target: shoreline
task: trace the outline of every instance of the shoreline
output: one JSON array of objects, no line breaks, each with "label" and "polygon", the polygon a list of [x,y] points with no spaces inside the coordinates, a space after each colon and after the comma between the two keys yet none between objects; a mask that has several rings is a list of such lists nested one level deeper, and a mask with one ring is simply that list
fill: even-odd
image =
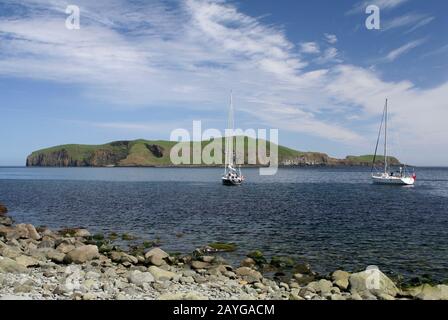
[{"label": "shoreline", "polygon": [[[15,165],[0,165],[0,168],[182,168],[222,168],[222,166],[204,166],[190,167],[168,166],[116,166],[112,167],[102,166],[94,167],[96,166],[86,166],[82,167],[72,166],[71,167],[65,166],[37,166]],[[354,165],[350,166],[346,165],[345,166],[341,165],[331,166],[296,166],[285,165],[283,166],[279,166],[279,168],[323,168],[327,167],[332,168],[367,168],[370,166],[364,165]],[[419,165],[409,165],[412,167],[422,169],[447,169],[448,166],[441,166]],[[241,167],[244,168],[261,168],[261,166],[252,167],[251,166],[247,167]]]},{"label": "shoreline", "polygon": [[[377,268],[354,273],[338,270],[328,275],[318,275],[306,264],[297,264],[286,257],[275,257],[269,263],[260,251],[250,252],[239,266],[231,266],[219,255],[224,251],[232,250],[231,244],[213,244],[196,249],[193,253],[186,255],[168,254],[153,243],[126,251],[114,246],[112,242],[100,235],[91,235],[88,230],[77,228],[54,231],[47,228],[37,228],[30,224],[14,224],[5,207],[0,204],[0,299],[18,299],[57,300],[61,299],[90,300],[130,300],[134,299],[167,300],[353,300],[406,300],[410,299],[433,300],[448,300],[448,286],[425,284],[404,288],[390,279]],[[283,276],[272,279],[266,275],[273,272]]]},{"label": "shoreline", "polygon": [[[111,167],[105,166],[37,166],[15,165],[0,165],[0,168],[182,168],[180,169],[189,168],[222,168],[222,166],[115,166]],[[367,168],[371,165],[279,165],[278,168],[343,168]],[[439,166],[423,165],[406,165],[414,168],[425,169],[447,169],[448,166],[444,166],[438,165]],[[242,166],[242,168],[263,168],[263,166]]]}]

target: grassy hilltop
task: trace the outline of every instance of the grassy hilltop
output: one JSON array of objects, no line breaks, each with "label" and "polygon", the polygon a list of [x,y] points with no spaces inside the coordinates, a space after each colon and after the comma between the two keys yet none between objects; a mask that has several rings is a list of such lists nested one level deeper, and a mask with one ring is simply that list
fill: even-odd
[{"label": "grassy hilltop", "polygon": [[[84,167],[88,166],[99,167],[105,166],[140,167],[150,166],[161,167],[174,166],[170,159],[170,151],[178,142],[158,140],[154,141],[141,139],[132,141],[117,141],[100,145],[89,145],[71,144],[52,147],[32,152],[27,158],[26,163],[27,166],[72,167]],[[349,166],[367,166],[372,164],[373,155],[358,156],[349,156],[344,159],[337,159],[329,157],[327,154],[315,152],[304,152],[295,150],[282,146],[278,146],[278,151],[279,165],[288,166],[338,166],[342,165]],[[255,140],[251,138],[245,137],[245,164],[248,159],[247,155],[252,149],[249,145],[258,145],[261,140]],[[395,164],[400,163],[396,158],[389,158],[390,163]],[[202,148],[206,147],[211,141],[201,141]],[[384,157],[377,157],[377,163],[379,166],[382,162]],[[192,142],[184,142],[189,145],[192,151]],[[269,156],[269,143],[267,143],[267,153]],[[224,148],[224,142],[221,138],[223,150]],[[224,158],[224,149],[221,156]],[[260,163],[259,158],[256,163]]]}]

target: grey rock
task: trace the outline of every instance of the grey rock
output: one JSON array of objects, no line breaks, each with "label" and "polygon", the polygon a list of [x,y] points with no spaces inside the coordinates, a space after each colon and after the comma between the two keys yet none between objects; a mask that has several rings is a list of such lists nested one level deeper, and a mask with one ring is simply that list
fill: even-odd
[{"label": "grey rock", "polygon": [[332,294],[330,297],[331,300],[335,300],[338,301],[343,300],[347,300],[347,298],[339,294]]},{"label": "grey rock", "polygon": [[319,293],[323,294],[327,294],[331,293],[332,287],[332,282],[324,279],[320,279],[322,280],[312,282],[307,285],[307,288],[310,289],[315,290],[313,291]]},{"label": "grey rock", "polygon": [[291,291],[289,298],[289,300],[305,300],[304,298],[299,295],[299,291]]},{"label": "grey rock", "polygon": [[197,292],[189,292],[187,293],[167,293],[163,294],[158,297],[158,300],[208,300],[208,298],[202,294]]},{"label": "grey rock", "polygon": [[349,297],[350,300],[363,300],[361,296],[356,290],[353,290],[352,289],[351,294]]},{"label": "grey rock", "polygon": [[236,279],[237,277],[236,273],[235,273],[232,271],[228,271],[221,273],[226,277],[232,279]]},{"label": "grey rock", "polygon": [[59,244],[56,249],[57,250],[65,254],[75,249],[76,247],[72,244],[64,242],[63,242]]},{"label": "grey rock", "polygon": [[0,295],[0,300],[32,300],[32,298],[27,296],[17,295],[6,294],[1,296]]},{"label": "grey rock", "polygon": [[13,292],[16,293],[29,293],[33,290],[32,286],[31,286],[27,284],[20,284],[16,286],[15,285]]},{"label": "grey rock", "polygon": [[42,240],[40,242],[37,247],[40,248],[49,248],[53,249],[55,246],[55,242],[53,238],[49,236],[43,236]]},{"label": "grey rock", "polygon": [[99,253],[98,248],[96,245],[84,245],[82,246],[77,248],[67,253],[64,259],[65,263],[75,263],[79,264],[84,263],[91,260],[99,257]]},{"label": "grey rock", "polygon": [[0,273],[27,273],[27,268],[13,260],[9,258],[0,256]]},{"label": "grey rock", "polygon": [[53,294],[58,295],[64,295],[73,292],[73,290],[69,288],[64,284],[60,284],[53,290]]},{"label": "grey rock", "polygon": [[99,282],[94,279],[87,279],[82,283],[81,290],[83,292],[88,292],[92,290],[98,290],[99,288]]},{"label": "grey rock", "polygon": [[193,277],[192,276],[189,276],[185,277],[181,277],[180,280],[181,283],[194,283],[195,281]]},{"label": "grey rock", "polygon": [[347,272],[340,270],[336,270],[338,271],[333,272],[332,277],[333,283],[338,287],[343,290],[347,290],[347,289],[349,285],[349,280],[350,274]]},{"label": "grey rock", "polygon": [[19,247],[16,247],[5,245],[1,247],[0,248],[0,254],[1,256],[13,259],[22,255],[23,253],[20,249]]},{"label": "grey rock", "polygon": [[201,260],[204,262],[208,263],[212,263],[215,259],[215,257],[213,256],[209,256],[205,255],[201,257]]},{"label": "grey rock", "polygon": [[11,226],[6,226],[0,225],[0,237],[3,237],[7,239],[7,240],[16,239],[20,238],[21,236],[20,231],[15,228]]},{"label": "grey rock", "polygon": [[246,293],[241,293],[238,297],[239,300],[256,300],[256,297],[253,295]]},{"label": "grey rock", "polygon": [[86,271],[85,278],[88,279],[98,279],[102,276],[100,274],[94,271],[88,271],[87,273]]},{"label": "grey rock", "polygon": [[59,251],[52,249],[46,251],[46,258],[56,263],[62,263],[64,262],[65,254]]},{"label": "grey rock", "polygon": [[266,286],[262,283],[258,282],[254,284],[254,287],[259,289],[262,290],[266,290]]},{"label": "grey rock", "polygon": [[169,257],[169,256],[166,252],[159,248],[154,248],[145,253],[145,256],[146,262],[156,266],[160,266],[166,263],[164,259]]},{"label": "grey rock", "polygon": [[86,293],[82,296],[82,300],[95,300],[97,298],[96,294],[88,292]]},{"label": "grey rock", "polygon": [[154,277],[151,273],[147,272],[143,272],[136,270],[129,272],[127,278],[129,282],[134,284],[142,288],[145,284],[149,284],[155,281]]},{"label": "grey rock", "polygon": [[16,257],[15,260],[17,263],[25,267],[25,268],[33,266],[37,266],[39,265],[39,261],[31,257],[23,255]]},{"label": "grey rock", "polygon": [[314,281],[315,279],[313,275],[309,275],[300,273],[297,273],[293,275],[294,278],[298,284],[303,286],[309,284],[309,283]]},{"label": "grey rock", "polygon": [[359,294],[362,298],[364,300],[378,300],[377,296],[383,295],[385,293],[379,293],[376,295],[375,295],[369,291],[365,290],[364,291],[360,291]]},{"label": "grey rock", "polygon": [[243,267],[247,267],[251,268],[255,266],[256,264],[255,260],[249,257],[247,258],[246,258],[241,262],[241,266]]},{"label": "grey rock", "polygon": [[74,230],[74,232],[73,236],[76,237],[86,238],[92,235],[90,233],[88,230],[81,228],[78,229]]},{"label": "grey rock", "polygon": [[237,269],[236,268],[235,272],[238,276],[242,278],[242,280],[247,281],[247,283],[251,283],[260,282],[261,278],[262,280],[262,275],[258,271],[251,269],[247,267],[241,267]]},{"label": "grey rock", "polygon": [[186,269],[188,270],[183,270],[182,272],[183,276],[187,277],[190,276],[192,277],[197,275],[197,274],[194,270],[190,270]]},{"label": "grey rock", "polygon": [[309,263],[299,263],[294,266],[294,272],[306,275],[312,275],[313,273],[311,269],[311,267]]},{"label": "grey rock", "polygon": [[300,288],[300,286],[297,282],[293,281],[291,281],[289,285],[290,288],[292,289],[296,289]]},{"label": "grey rock", "polygon": [[282,281],[279,285],[280,288],[284,288],[285,290],[289,290],[290,289],[288,284],[283,282]]},{"label": "grey rock", "polygon": [[378,269],[373,269],[361,272],[352,274],[349,276],[350,289],[358,292],[361,296],[371,294],[375,296],[379,296],[381,294],[386,294],[394,297],[400,292],[392,280],[391,280]]},{"label": "grey rock", "polygon": [[428,284],[426,284],[410,289],[408,289],[405,293],[409,295],[414,298],[421,300],[448,300],[448,286],[446,285],[442,285],[432,286]]},{"label": "grey rock", "polygon": [[198,274],[194,276],[193,277],[196,283],[201,284],[207,282],[207,278],[201,275]]},{"label": "grey rock", "polygon": [[203,269],[207,269],[211,267],[210,263],[205,262],[201,261],[192,261],[191,263],[191,267],[194,269],[199,270]]},{"label": "grey rock", "polygon": [[215,266],[208,269],[208,274],[209,274],[213,276],[220,276],[225,272],[227,271],[225,267],[223,266]]},{"label": "grey rock", "polygon": [[380,293],[378,296],[379,299],[382,300],[395,300],[395,298],[389,295],[384,293]]},{"label": "grey rock", "polygon": [[154,282],[152,286],[153,286],[153,288],[159,292],[164,292],[169,288],[171,283],[168,281],[156,281],[158,282]]},{"label": "grey rock", "polygon": [[10,226],[14,223],[13,222],[12,218],[11,218],[7,216],[0,216],[0,225],[9,226]]},{"label": "grey rock", "polygon": [[177,274],[160,268],[155,266],[150,266],[148,269],[148,270],[154,277],[157,281],[171,280],[179,277]]},{"label": "grey rock", "polygon": [[27,235],[21,237],[28,238],[35,240],[39,240],[41,237],[33,225],[29,224],[19,224],[15,227],[18,228],[26,230],[26,232],[23,232]]},{"label": "grey rock", "polygon": [[110,253],[110,256],[111,260],[117,263],[125,263],[136,264],[138,263],[138,259],[137,258],[133,256],[123,252],[114,251]]}]

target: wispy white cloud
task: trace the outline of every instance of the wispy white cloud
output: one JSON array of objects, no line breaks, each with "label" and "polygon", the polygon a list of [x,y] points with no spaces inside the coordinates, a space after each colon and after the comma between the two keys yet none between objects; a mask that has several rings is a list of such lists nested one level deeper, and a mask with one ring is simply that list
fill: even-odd
[{"label": "wispy white cloud", "polygon": [[163,131],[166,127],[173,128],[185,128],[188,123],[191,127],[191,122],[183,121],[163,121],[141,122],[97,122],[75,121],[71,121],[78,124],[101,129],[113,130],[121,132],[143,134],[157,134]]},{"label": "wispy white cloud", "polygon": [[349,15],[355,14],[364,13],[367,6],[371,5],[375,5],[379,7],[379,8],[383,10],[387,10],[395,8],[409,1],[410,0],[367,0],[365,1],[361,1],[354,4],[350,10],[345,13]]},{"label": "wispy white cloud", "polygon": [[430,23],[435,19],[434,17],[429,15],[425,14],[410,13],[405,15],[399,16],[389,20],[385,20],[382,27],[382,31],[386,31],[397,28],[402,28],[407,27],[406,33],[409,33]]},{"label": "wispy white cloud", "polygon": [[302,42],[304,43],[300,43],[300,52],[308,54],[313,54],[320,53],[320,49],[318,44],[315,42]]},{"label": "wispy white cloud", "polygon": [[409,29],[405,32],[408,33],[412,32],[431,23],[435,18],[436,17],[428,16],[422,19]]},{"label": "wispy white cloud", "polygon": [[325,33],[324,36],[326,41],[331,44],[336,44],[338,41],[338,39],[336,35],[332,34]]},{"label": "wispy white cloud", "polygon": [[320,64],[331,63],[329,62],[341,63],[342,61],[339,57],[339,51],[336,49],[338,48],[330,47],[325,50],[322,56],[318,57],[315,61],[316,63]]},{"label": "wispy white cloud", "polygon": [[423,57],[428,57],[437,55],[442,54],[448,53],[448,44],[445,45],[440,47],[434,50],[427,52],[426,53],[421,56]]},{"label": "wispy white cloud", "polygon": [[424,39],[419,39],[410,42],[402,46],[391,51],[385,56],[383,60],[388,62],[392,62],[396,60],[396,59],[410,51],[415,48],[423,44],[426,40]]}]

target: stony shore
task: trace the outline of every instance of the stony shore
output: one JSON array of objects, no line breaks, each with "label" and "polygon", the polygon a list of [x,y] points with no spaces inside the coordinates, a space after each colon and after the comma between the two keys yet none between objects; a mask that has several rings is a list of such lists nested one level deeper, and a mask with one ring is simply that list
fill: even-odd
[{"label": "stony shore", "polygon": [[[0,204],[0,299],[74,299],[78,300],[111,299],[121,300],[136,299],[187,300],[219,299],[232,300],[387,300],[403,299],[448,300],[448,286],[423,284],[415,287],[405,289],[401,288],[379,270],[370,270],[354,273],[338,270],[327,276],[321,276],[315,273],[305,264],[296,264],[287,257],[275,257],[268,263],[261,252],[256,251],[248,254],[247,258],[242,261],[240,266],[230,266],[220,256],[220,251],[229,249],[225,244],[200,248],[187,256],[170,255],[158,247],[146,244],[126,252],[116,247],[102,235],[91,235],[88,230],[80,228],[67,229],[55,231],[41,227],[37,228],[30,224],[14,224],[5,207]],[[293,271],[290,277],[279,280],[263,276],[262,271],[277,268],[289,268]]]}]

